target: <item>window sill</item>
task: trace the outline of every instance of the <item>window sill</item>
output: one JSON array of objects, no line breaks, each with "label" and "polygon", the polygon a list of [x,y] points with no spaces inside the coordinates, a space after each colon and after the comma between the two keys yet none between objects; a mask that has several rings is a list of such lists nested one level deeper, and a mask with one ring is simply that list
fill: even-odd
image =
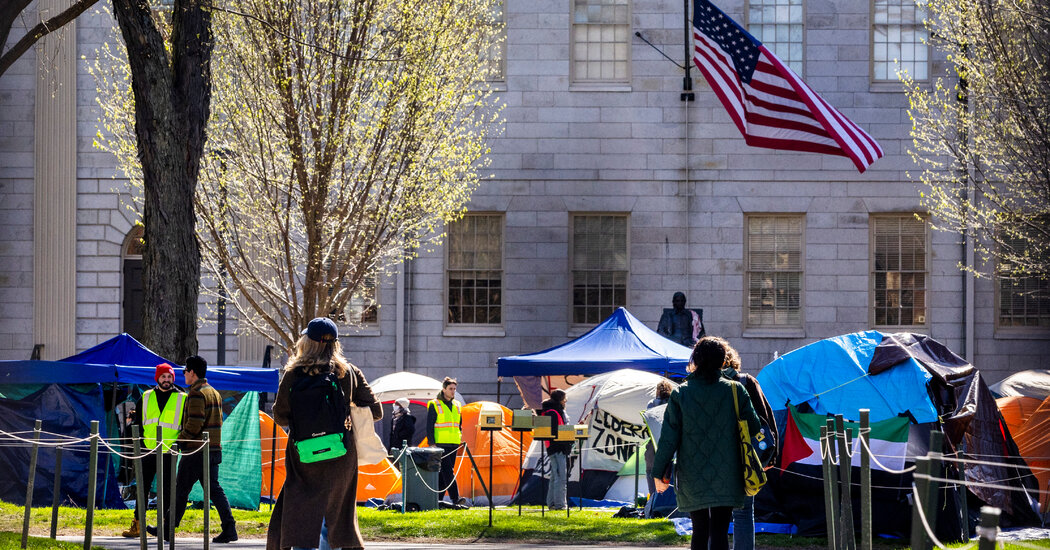
[{"label": "window sill", "polygon": [[873,325],[872,330],[889,333],[894,333],[901,332],[910,333],[929,334],[930,326],[926,325],[900,326],[887,326]]},{"label": "window sill", "polygon": [[993,334],[993,338],[999,340],[1046,340],[1050,335],[1050,329],[1030,329],[1008,328],[997,328]]},{"label": "window sill", "polygon": [[569,85],[569,91],[574,92],[631,92],[632,88],[630,84],[618,83],[577,83]]},{"label": "window sill", "polygon": [[896,81],[871,81],[869,84],[869,92],[874,93],[905,93],[905,88],[903,83],[895,80]]},{"label": "window sill", "polygon": [[742,338],[801,338],[805,337],[805,330],[801,327],[755,327],[751,328],[745,328],[742,334]]},{"label": "window sill", "polygon": [[490,326],[476,325],[469,325],[465,326],[445,326],[441,335],[448,337],[503,337],[506,335],[504,327],[501,325]]},{"label": "window sill", "polygon": [[376,336],[381,336],[381,329],[377,326],[371,326],[353,327],[344,325],[339,327],[341,337],[350,337],[365,336],[369,337]]}]

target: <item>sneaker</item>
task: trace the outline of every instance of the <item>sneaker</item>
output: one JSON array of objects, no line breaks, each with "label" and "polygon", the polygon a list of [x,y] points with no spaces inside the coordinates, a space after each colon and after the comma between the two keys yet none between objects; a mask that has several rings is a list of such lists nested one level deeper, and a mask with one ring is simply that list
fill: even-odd
[{"label": "sneaker", "polygon": [[466,498],[462,497],[457,500],[455,504],[461,506],[468,506],[468,502]]}]

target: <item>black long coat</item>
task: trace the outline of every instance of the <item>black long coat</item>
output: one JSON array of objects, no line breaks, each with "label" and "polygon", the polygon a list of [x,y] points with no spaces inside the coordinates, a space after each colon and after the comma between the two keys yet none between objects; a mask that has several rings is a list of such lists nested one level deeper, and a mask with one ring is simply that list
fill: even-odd
[{"label": "black long coat", "polygon": [[[364,547],[356,516],[356,505],[358,460],[353,439],[347,437],[347,452],[344,456],[328,461],[306,464],[300,462],[291,438],[286,449],[286,480],[272,512],[267,534],[266,550],[277,550],[294,547],[318,548],[322,519],[327,523],[330,544],[334,548],[359,549]],[[358,367],[351,366],[351,372],[339,380],[344,396],[358,406],[370,407],[374,420],[382,419],[382,409]],[[289,390],[304,373],[297,369],[286,372],[280,384],[273,406],[274,419],[280,426],[288,426],[291,414]]]}]

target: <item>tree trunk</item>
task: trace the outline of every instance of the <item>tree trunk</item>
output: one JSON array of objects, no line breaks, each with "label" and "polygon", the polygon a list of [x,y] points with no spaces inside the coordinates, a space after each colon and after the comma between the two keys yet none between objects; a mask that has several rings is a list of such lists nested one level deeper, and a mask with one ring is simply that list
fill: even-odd
[{"label": "tree trunk", "polygon": [[171,63],[165,50],[163,39],[152,17],[149,4],[144,0],[113,0],[115,14],[127,48],[135,103],[137,148],[143,171],[145,248],[143,254],[144,301],[143,324],[145,344],[159,354],[178,363],[198,351],[196,334],[200,277],[200,252],[195,232],[194,196],[205,139],[205,129],[210,107],[210,61],[212,46],[211,17],[198,0],[176,0],[172,12]]}]

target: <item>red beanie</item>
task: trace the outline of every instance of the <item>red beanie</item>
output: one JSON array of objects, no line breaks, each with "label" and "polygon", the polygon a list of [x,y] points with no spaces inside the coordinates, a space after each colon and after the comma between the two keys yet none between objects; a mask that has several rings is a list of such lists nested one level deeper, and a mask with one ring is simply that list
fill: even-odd
[{"label": "red beanie", "polygon": [[175,374],[174,368],[170,364],[166,363],[163,363],[156,366],[155,375],[154,380],[159,382],[159,378],[162,374],[166,373],[171,374],[174,378]]}]

